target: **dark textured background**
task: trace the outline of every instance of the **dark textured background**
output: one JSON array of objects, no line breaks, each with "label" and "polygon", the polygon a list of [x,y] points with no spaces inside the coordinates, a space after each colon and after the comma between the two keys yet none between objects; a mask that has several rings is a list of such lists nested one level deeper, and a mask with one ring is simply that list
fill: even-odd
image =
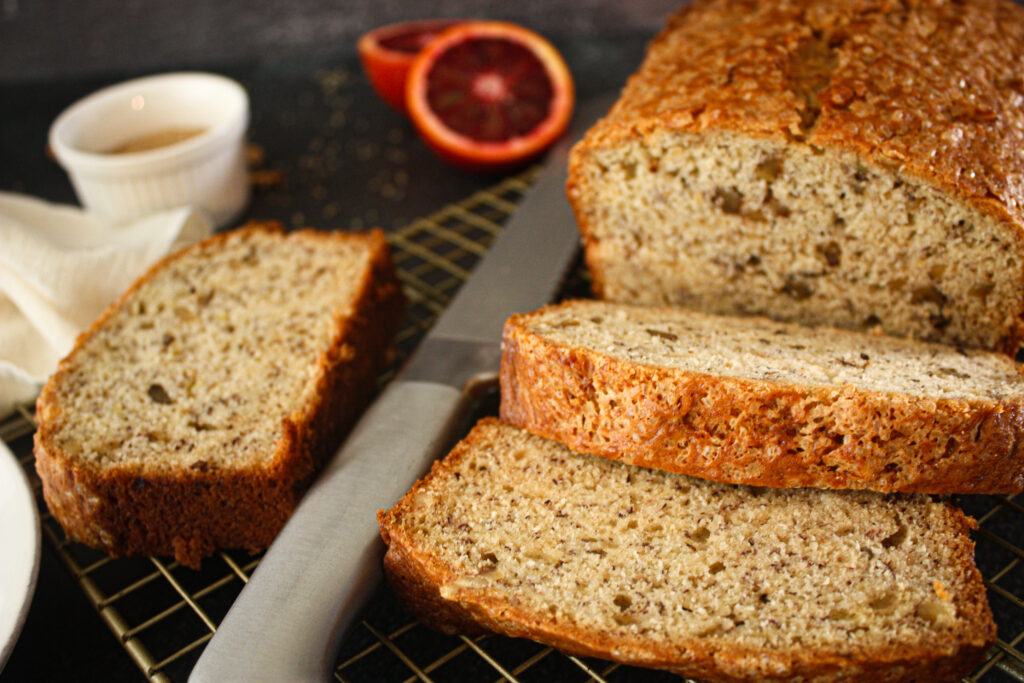
[{"label": "dark textured background", "polygon": [[598,36],[605,39],[653,33],[662,23],[665,15],[680,2],[676,0],[550,0],[519,2],[512,0],[442,0],[430,3],[407,0],[352,1],[297,0],[291,1],[253,0],[83,0],[0,0],[0,83],[101,75],[126,71],[159,71],[175,68],[206,68],[315,53],[342,57],[352,52],[355,38],[369,28],[394,21],[435,16],[456,16],[516,21],[540,31],[557,43]]}]

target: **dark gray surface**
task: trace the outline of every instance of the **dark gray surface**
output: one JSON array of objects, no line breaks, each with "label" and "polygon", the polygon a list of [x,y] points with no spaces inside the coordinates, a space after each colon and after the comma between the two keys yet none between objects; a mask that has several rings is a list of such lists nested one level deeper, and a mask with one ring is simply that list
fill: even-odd
[{"label": "dark gray surface", "polygon": [[[499,177],[459,171],[441,162],[420,142],[409,121],[379,101],[368,86],[351,46],[347,55],[339,56],[310,49],[309,53],[287,58],[267,54],[247,64],[228,66],[211,63],[199,66],[237,79],[248,89],[252,107],[251,140],[265,148],[268,167],[283,171],[287,184],[269,191],[257,192],[247,217],[276,218],[291,226],[308,224],[327,229],[367,227],[376,224],[390,230],[498,181]],[[74,194],[64,172],[44,155],[49,124],[67,105],[101,87],[150,72],[126,68],[117,73],[86,79],[65,78],[27,83],[0,84],[0,189],[25,192],[54,201],[75,202]],[[593,94],[617,89],[640,61],[648,34],[573,42],[560,46],[572,71],[581,100]],[[165,70],[185,68],[183,63],[167,63]]]},{"label": "dark gray surface", "polygon": [[391,22],[429,17],[452,16],[512,20],[539,30],[558,43],[617,36],[629,39],[638,34],[651,34],[662,25],[665,15],[680,3],[676,0],[641,0],[633,3],[616,0],[509,2],[502,0],[442,0],[428,4],[403,0],[378,0],[373,2],[306,0],[282,2],[251,0],[133,0],[108,2],[104,0],[5,0],[0,3],[0,83],[72,77],[87,77],[119,72],[128,67],[137,71],[166,70],[169,66],[193,68],[245,63],[272,53],[283,57],[309,54],[310,48],[340,57],[349,53],[356,37],[372,27]]}]

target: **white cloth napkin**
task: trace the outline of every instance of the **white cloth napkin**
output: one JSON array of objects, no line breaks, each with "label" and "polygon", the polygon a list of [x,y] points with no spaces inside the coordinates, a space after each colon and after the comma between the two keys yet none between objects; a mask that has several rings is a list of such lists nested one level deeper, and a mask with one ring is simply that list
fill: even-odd
[{"label": "white cloth napkin", "polygon": [[78,334],[82,331],[144,271],[167,252],[211,234],[213,225],[205,213],[189,208],[171,210],[122,225],[106,224],[75,207],[52,204],[26,196],[0,192],[0,418],[8,413],[18,404],[32,399],[62,357],[70,351]]}]

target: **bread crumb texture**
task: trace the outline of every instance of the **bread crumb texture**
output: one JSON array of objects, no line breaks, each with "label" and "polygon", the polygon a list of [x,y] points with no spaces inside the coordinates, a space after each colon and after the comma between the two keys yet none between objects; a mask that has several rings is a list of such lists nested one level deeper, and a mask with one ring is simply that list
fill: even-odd
[{"label": "bread crumb texture", "polygon": [[544,641],[564,650],[715,680],[850,680],[870,673],[884,680],[952,680],[969,671],[996,634],[967,532],[974,524],[954,507],[923,496],[890,496],[868,492],[764,489],[726,485],[575,454],[563,446],[494,420],[485,420],[391,511],[380,513],[383,535],[390,545],[386,567],[400,597],[428,623],[449,631],[485,629]]},{"label": "bread crumb texture", "polygon": [[1024,337],[1024,243],[1021,239],[1024,162],[1018,152],[1024,139],[1024,83],[1017,68],[1024,57],[1024,10],[1003,0],[903,4],[886,0],[854,3],[709,0],[684,8],[652,43],[643,66],[630,80],[617,104],[572,151],[569,186],[598,295],[620,301],[681,304],[711,312],[768,315],[785,320],[882,330],[897,335],[1015,353]]},{"label": "bread crumb texture", "polygon": [[1014,493],[1024,488],[1024,375],[1019,365],[1003,354],[833,328],[813,328],[756,317],[717,316],[689,310],[578,300],[511,317],[504,328],[501,415],[508,421],[586,453],[731,483],[934,493]]},{"label": "bread crumb texture", "polygon": [[347,235],[305,231],[289,234],[259,226],[220,235],[165,260],[141,279],[86,332],[42,393],[37,406],[41,424],[36,441],[38,466],[49,506],[72,536],[116,554],[171,553],[192,564],[215,545],[256,548],[265,545],[287,517],[313,472],[369,396],[400,317],[401,297],[382,233]]},{"label": "bread crumb texture", "polygon": [[318,354],[329,346],[350,308],[366,266],[367,245],[359,242],[343,242],[327,250],[317,240],[297,241],[282,250],[282,238],[230,239],[224,244],[191,252],[145,282],[122,303],[123,314],[111,317],[79,349],[75,364],[67,370],[55,396],[62,406],[62,425],[54,436],[54,445],[71,456],[95,465],[130,464],[147,473],[184,467],[247,468],[264,464],[273,455],[283,422],[297,407],[311,401],[317,389],[314,376]]},{"label": "bread crumb texture", "polygon": [[1024,398],[1024,376],[1019,365],[1003,355],[880,335],[852,333],[845,330],[775,322],[770,319],[709,315],[683,309],[621,305],[582,300],[544,309],[535,316],[515,317],[529,332],[563,346],[584,348],[608,356],[636,363],[718,376],[815,386],[841,386],[849,384],[869,391],[900,393],[922,398],[993,401]]}]

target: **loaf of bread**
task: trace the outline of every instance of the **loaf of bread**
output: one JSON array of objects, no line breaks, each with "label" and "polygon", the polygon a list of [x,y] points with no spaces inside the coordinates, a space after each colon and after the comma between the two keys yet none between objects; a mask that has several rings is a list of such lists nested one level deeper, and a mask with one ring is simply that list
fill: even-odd
[{"label": "loaf of bread", "polygon": [[142,277],[85,332],[42,390],[37,403],[36,464],[48,506],[69,537],[117,556],[144,554],[172,555],[190,567],[217,548],[266,548],[288,518],[309,482],[370,398],[401,318],[403,297],[382,231],[352,234],[303,231],[287,234],[272,226],[255,226],[215,236],[163,260]]},{"label": "loaf of bread", "polygon": [[398,597],[425,623],[446,632],[478,633],[484,631],[531,638],[571,653],[671,671],[709,681],[792,680],[954,681],[971,670],[996,635],[968,532],[974,523],[955,507],[921,495],[899,496],[871,492],[761,489],[720,484],[583,455],[490,418],[482,422],[391,510],[378,515],[387,550],[384,567]]},{"label": "loaf of bread", "polygon": [[1024,338],[1024,51],[1024,10],[1008,0],[889,2],[697,0],[680,11],[651,45],[641,69],[630,79],[614,107],[572,151],[568,189],[585,243],[585,253],[597,295],[616,301],[675,304],[716,313],[764,315],[783,320],[858,329],[879,328],[891,334],[1014,353]]},{"label": "loaf of bread", "polygon": [[812,328],[755,317],[718,316],[682,309],[578,300],[511,317],[504,328],[501,379],[501,414],[505,420],[582,452],[655,468],[731,483],[778,487],[846,488],[929,493],[1012,493],[1024,490],[1024,370],[1004,354],[831,328]]}]

